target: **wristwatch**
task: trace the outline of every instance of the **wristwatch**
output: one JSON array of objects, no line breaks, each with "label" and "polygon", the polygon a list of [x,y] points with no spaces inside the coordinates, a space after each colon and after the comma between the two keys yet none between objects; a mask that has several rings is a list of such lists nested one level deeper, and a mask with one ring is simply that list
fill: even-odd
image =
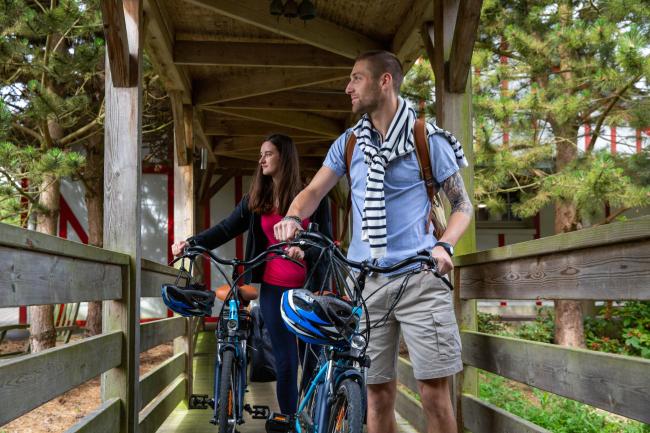
[{"label": "wristwatch", "polygon": [[453,257],[454,253],[454,246],[446,242],[438,241],[434,246],[434,248],[439,246],[443,248],[449,255],[451,257]]}]

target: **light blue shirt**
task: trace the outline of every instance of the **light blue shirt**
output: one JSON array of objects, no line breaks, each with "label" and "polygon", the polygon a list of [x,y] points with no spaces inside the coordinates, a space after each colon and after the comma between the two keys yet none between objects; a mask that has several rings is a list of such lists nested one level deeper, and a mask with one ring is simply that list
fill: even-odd
[{"label": "light blue shirt", "polygon": [[[390,162],[387,167],[384,180],[387,230],[387,250],[385,256],[376,262],[381,266],[389,266],[413,255],[423,249],[431,250],[436,242],[431,224],[427,233],[426,226],[430,205],[424,181],[420,177],[420,168],[415,150],[407,155]],[[361,240],[361,220],[366,188],[367,166],[364,160],[364,154],[356,144],[352,157],[350,173],[351,177],[352,201],[351,211],[352,217],[352,237],[348,252],[348,259],[356,261],[371,260],[369,243]],[[441,183],[460,169],[452,148],[445,138],[436,134],[429,136],[430,154],[433,174],[437,182]],[[353,130],[349,129],[332,144],[324,161],[323,165],[331,169],[340,177],[346,175],[345,147],[347,139]],[[372,140],[378,144],[380,139],[379,132],[372,130]]]}]

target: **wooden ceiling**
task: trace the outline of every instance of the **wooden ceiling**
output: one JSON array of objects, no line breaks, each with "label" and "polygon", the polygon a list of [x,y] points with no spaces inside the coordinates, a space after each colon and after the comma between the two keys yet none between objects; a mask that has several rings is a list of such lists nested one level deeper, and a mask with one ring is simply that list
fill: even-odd
[{"label": "wooden ceiling", "polygon": [[297,142],[304,168],[309,168],[307,162],[317,168],[329,145],[352,121],[349,99],[344,90],[355,57],[363,51],[382,48],[395,52],[407,69],[424,50],[420,32],[424,22],[433,20],[433,0],[359,0],[352,2],[344,0],[315,0],[318,18],[308,21],[271,16],[269,12],[270,0],[145,0],[145,48],[171,96],[175,115],[176,142],[185,144],[186,149],[177,149],[181,163],[187,162],[194,143],[208,149],[210,158],[217,171],[239,166],[254,168],[262,138],[273,132],[287,133]]}]

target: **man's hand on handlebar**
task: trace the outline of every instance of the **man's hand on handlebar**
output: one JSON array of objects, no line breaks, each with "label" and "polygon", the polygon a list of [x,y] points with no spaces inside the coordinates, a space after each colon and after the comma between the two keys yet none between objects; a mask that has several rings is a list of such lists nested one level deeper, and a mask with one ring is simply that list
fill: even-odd
[{"label": "man's hand on handlebar", "polygon": [[186,247],[190,245],[188,242],[184,240],[180,241],[179,241],[172,244],[171,248],[173,256],[176,257],[181,255]]},{"label": "man's hand on handlebar", "polygon": [[451,258],[445,249],[439,246],[434,248],[431,252],[431,256],[436,260],[437,266],[437,270],[440,275],[445,275],[452,271],[454,267],[453,263]]},{"label": "man's hand on handlebar", "polygon": [[296,234],[302,230],[302,226],[295,220],[290,218],[284,218],[274,226],[274,234],[276,239],[281,242],[287,241],[291,240],[295,238]]}]

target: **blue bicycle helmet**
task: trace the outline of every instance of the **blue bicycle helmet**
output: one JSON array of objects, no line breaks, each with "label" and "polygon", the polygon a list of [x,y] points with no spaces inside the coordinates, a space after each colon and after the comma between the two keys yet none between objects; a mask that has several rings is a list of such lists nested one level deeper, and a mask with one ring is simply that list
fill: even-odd
[{"label": "blue bicycle helmet", "polygon": [[211,314],[215,299],[215,293],[211,291],[191,289],[183,289],[171,284],[163,284],[161,290],[163,300],[169,309],[183,316],[208,316]]},{"label": "blue bicycle helmet", "polygon": [[342,346],[346,344],[350,336],[355,332],[361,311],[355,312],[352,304],[333,295],[316,296],[306,289],[293,289],[284,292],[281,302],[281,314],[284,321],[289,330],[307,343],[323,345]]}]

